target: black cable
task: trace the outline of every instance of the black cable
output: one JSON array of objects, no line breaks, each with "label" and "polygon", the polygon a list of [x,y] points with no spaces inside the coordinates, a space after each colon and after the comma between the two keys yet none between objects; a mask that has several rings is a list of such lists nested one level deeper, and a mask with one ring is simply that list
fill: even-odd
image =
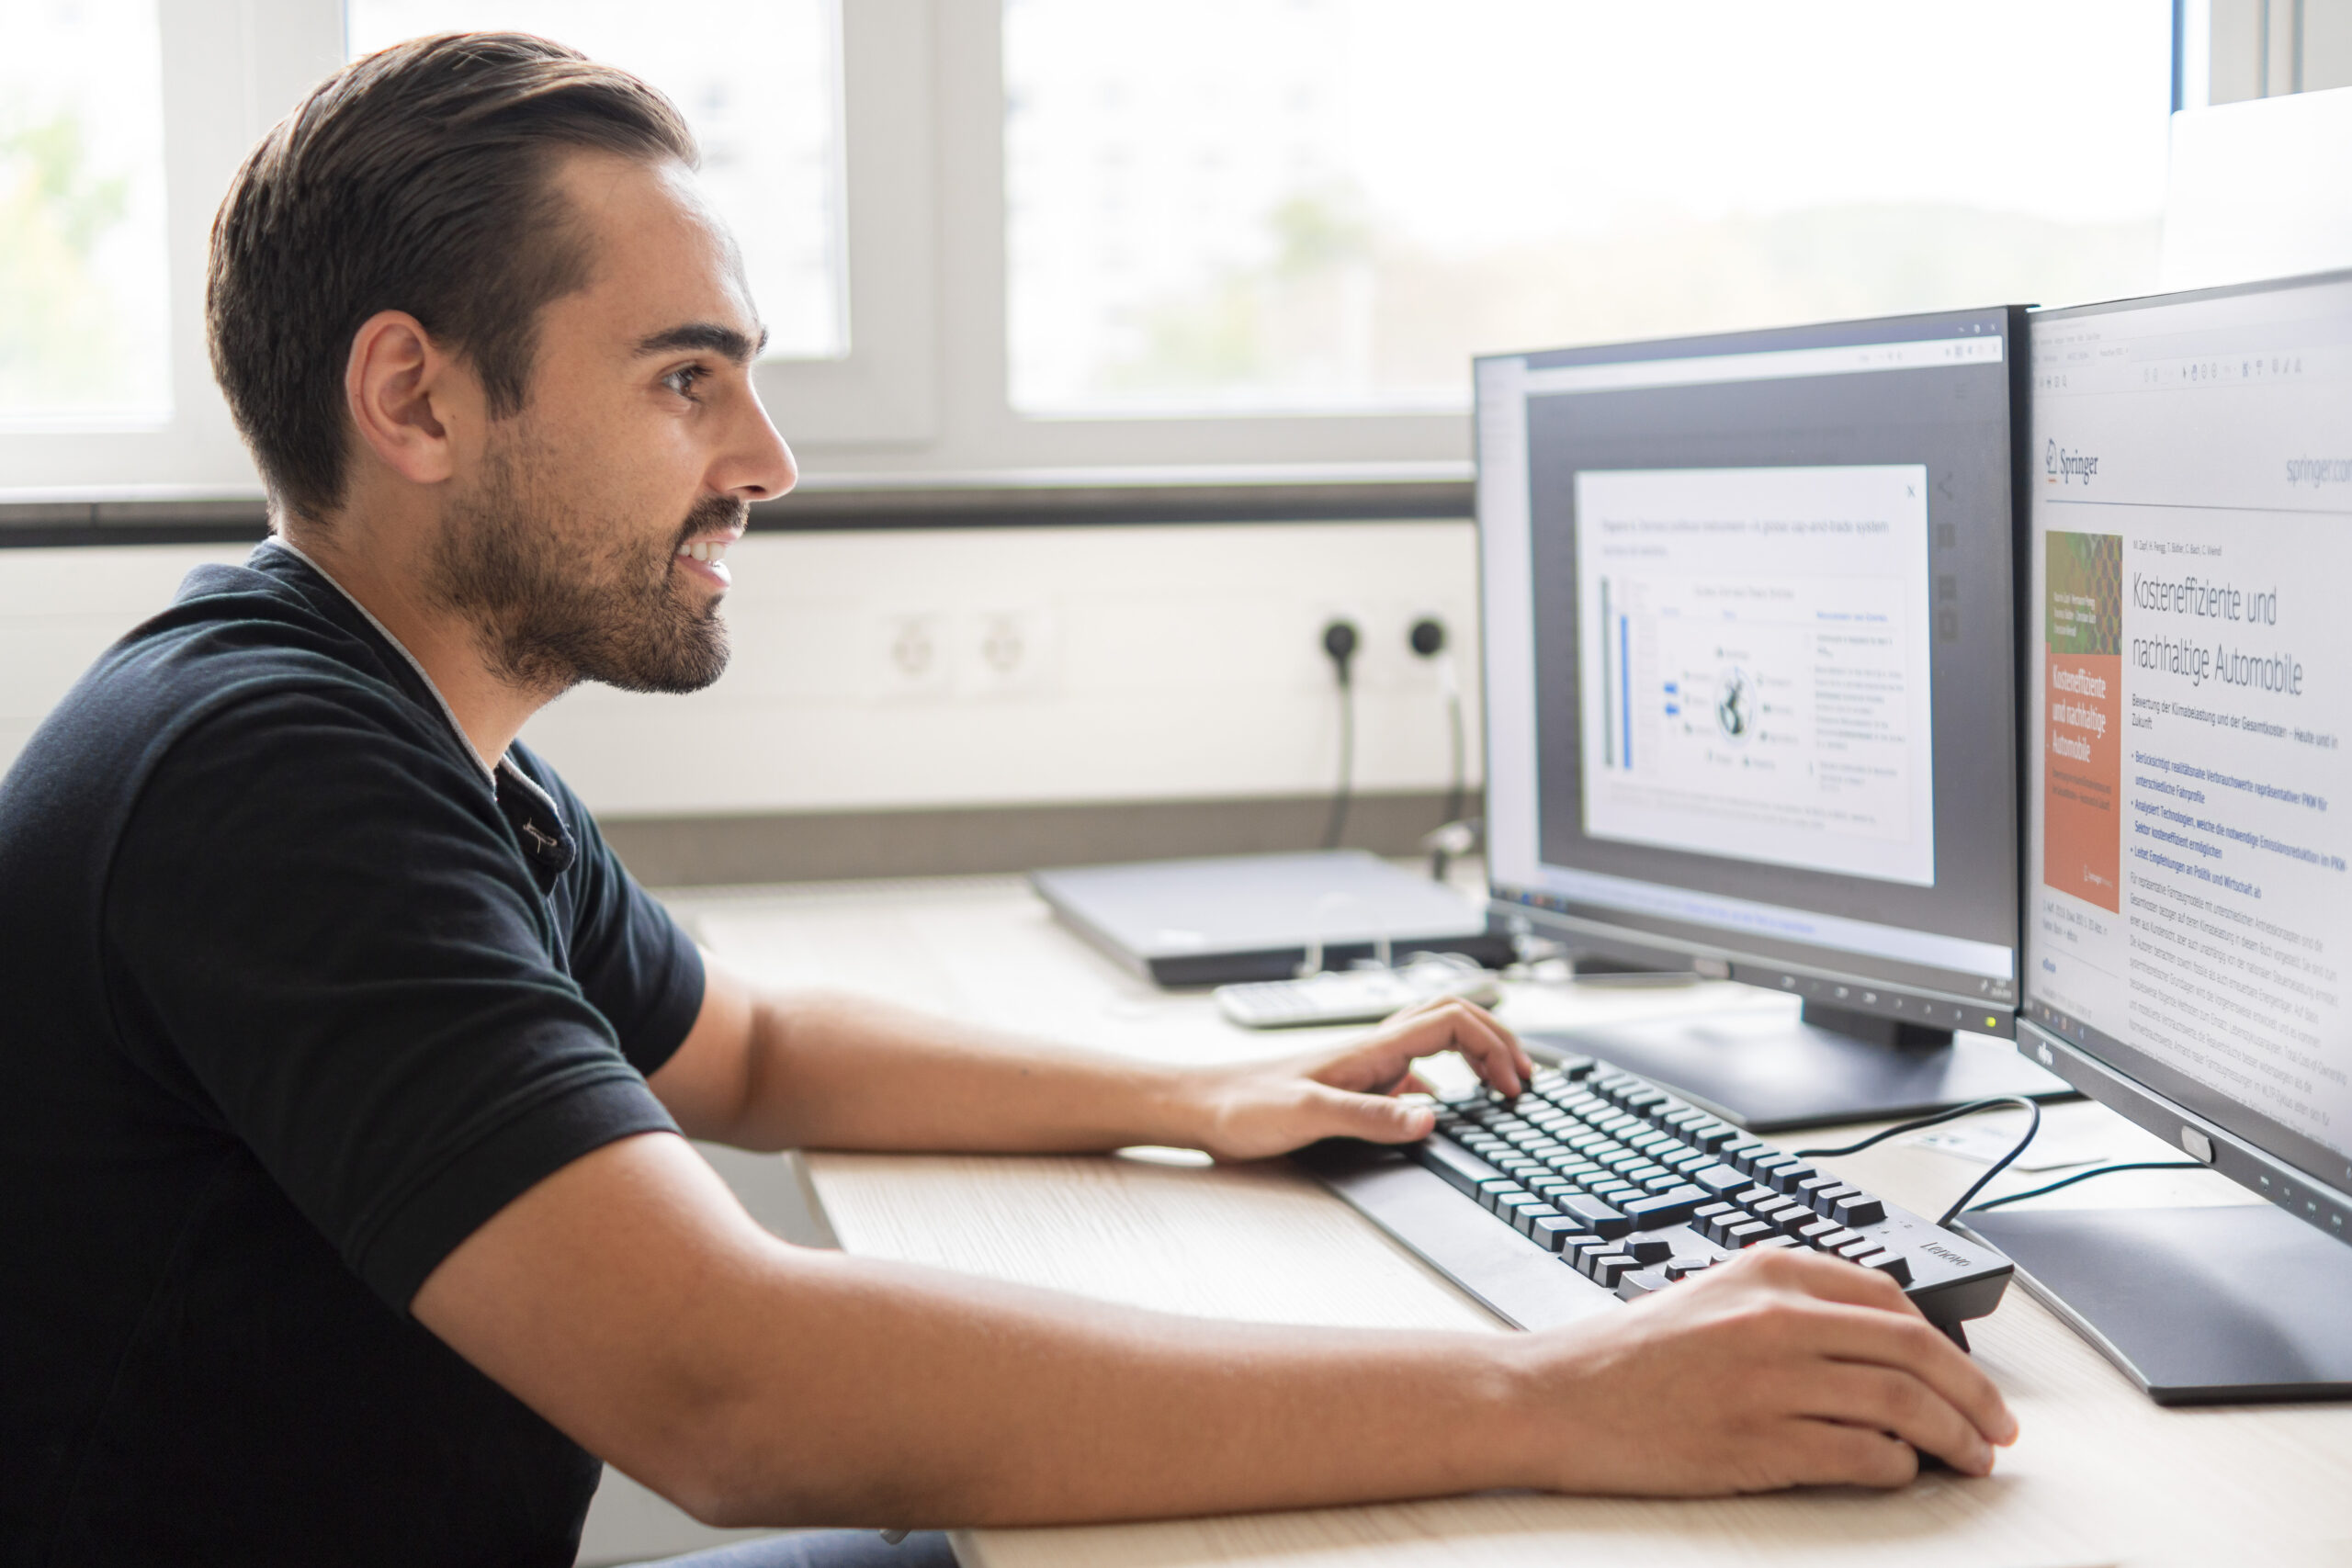
[{"label": "black cable", "polygon": [[1352,761],[1354,746],[1354,717],[1351,682],[1342,679],[1340,689],[1341,726],[1340,730],[1340,769],[1324,839],[1324,849],[1336,849],[1340,847],[1351,807]]},{"label": "black cable", "polygon": [[2007,1107],[2023,1108],[2030,1114],[2028,1129],[2013,1146],[1957,1199],[1935,1223],[1940,1227],[1948,1227],[1965,1209],[1974,1197],[2024,1152],[2039,1131],[2041,1116],[2040,1104],[2022,1096],[2002,1096],[1973,1101],[1933,1115],[1897,1124],[1846,1146],[1794,1151],[1799,1158],[1834,1157],[1860,1152],[1888,1139],[1989,1110]]},{"label": "black cable", "polygon": [[2078,1172],[2043,1186],[1986,1201],[1969,1209],[1967,1213],[1981,1213],[2027,1199],[2038,1197],[2090,1179],[2122,1171],[2211,1168],[2198,1160],[2131,1162],[2106,1166]]},{"label": "black cable", "polygon": [[1323,629],[1322,647],[1334,666],[1340,705],[1340,772],[1322,847],[1328,850],[1339,848],[1343,835],[1351,804],[1354,738],[1354,713],[1351,675],[1352,658],[1359,645],[1359,633],[1352,622],[1334,619]]},{"label": "black cable", "polygon": [[1451,767],[1444,821],[1449,824],[1461,820],[1466,781],[1466,750],[1463,705],[1459,688],[1456,684],[1447,694],[1451,750]]},{"label": "black cable", "polygon": [[[1462,701],[1458,679],[1446,649],[1448,638],[1444,622],[1433,615],[1423,615],[1408,627],[1408,647],[1414,655],[1426,660],[1442,660],[1437,667],[1447,707],[1451,759],[1449,784],[1442,826],[1461,820],[1466,781],[1466,747]],[[1442,881],[1442,863],[1435,878]]]}]

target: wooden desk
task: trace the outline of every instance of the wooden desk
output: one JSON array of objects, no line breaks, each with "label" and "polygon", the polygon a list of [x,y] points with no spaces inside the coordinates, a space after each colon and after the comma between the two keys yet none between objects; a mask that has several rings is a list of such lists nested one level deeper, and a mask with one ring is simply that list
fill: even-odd
[{"label": "wooden desk", "polygon": [[[1971,1330],[1977,1354],[2018,1412],[2025,1435],[1985,1481],[1934,1473],[1894,1495],[1832,1490],[1699,1503],[1495,1495],[1438,1502],[1107,1527],[970,1532],[957,1540],[964,1561],[989,1568],[1174,1568],[1191,1564],[1496,1568],[1535,1563],[2073,1565],[2144,1563],[2352,1565],[2352,1405],[2161,1411],[2020,1288]],[[1174,1156],[965,1157],[808,1156],[809,1181],[837,1237],[850,1249],[1176,1312],[1278,1322],[1504,1332],[1489,1315],[1334,1197],[1283,1165],[1215,1169]],[[973,878],[673,899],[673,908],[722,958],[766,983],[850,987],[934,1010],[1158,1060],[1223,1061],[1305,1047],[1317,1035],[1258,1035],[1225,1025],[1205,997],[1167,995],[1128,976],[1064,931],[1016,879]],[[1567,986],[1516,988],[1501,1014],[1522,1029],[1711,1005],[1782,1006],[1781,999],[1733,987],[1625,992]],[[1840,1171],[1914,1210],[1933,1213],[1982,1168],[1951,1155],[1896,1142],[1841,1163]],[[2132,1173],[2041,1201],[2105,1204],[2245,1201],[2239,1189],[2207,1173]],[[2095,1105],[2053,1110],[2046,1136],[2118,1157],[2161,1157],[2161,1146]]]}]

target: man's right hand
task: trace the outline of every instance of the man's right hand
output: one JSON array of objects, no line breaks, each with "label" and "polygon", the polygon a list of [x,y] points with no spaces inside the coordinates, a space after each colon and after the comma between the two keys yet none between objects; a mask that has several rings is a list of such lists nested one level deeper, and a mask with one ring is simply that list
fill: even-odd
[{"label": "man's right hand", "polygon": [[1529,1484],[1568,1492],[1692,1495],[1766,1491],[1799,1484],[1902,1485],[1916,1476],[1921,1453],[1937,1456],[1964,1475],[1991,1471],[1994,1446],[2013,1443],[2018,1427],[1991,1380],[1882,1274],[1823,1256],[1774,1249],[1749,1253],[1617,1312],[1539,1336],[1525,1393],[1533,1401],[1530,1424],[1521,1430],[1541,1467]]}]

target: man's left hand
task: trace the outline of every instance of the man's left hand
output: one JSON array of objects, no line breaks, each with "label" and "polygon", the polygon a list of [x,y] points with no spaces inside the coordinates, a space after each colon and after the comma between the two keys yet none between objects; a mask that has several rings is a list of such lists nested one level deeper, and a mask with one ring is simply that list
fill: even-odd
[{"label": "man's left hand", "polygon": [[1532,1076],[1536,1066],[1514,1035],[1485,1010],[1461,999],[1441,999],[1417,1005],[1392,1017],[1368,1036],[1345,1047],[1273,1062],[1211,1070],[1195,1078],[1201,1128],[1193,1142],[1221,1161],[1272,1157],[1327,1137],[1345,1136],[1388,1144],[1413,1142],[1430,1134],[1434,1115],[1429,1105],[1396,1098],[1430,1089],[1413,1070],[1414,1060],[1451,1050],[1462,1055],[1487,1085],[1506,1095],[1516,1094]]}]

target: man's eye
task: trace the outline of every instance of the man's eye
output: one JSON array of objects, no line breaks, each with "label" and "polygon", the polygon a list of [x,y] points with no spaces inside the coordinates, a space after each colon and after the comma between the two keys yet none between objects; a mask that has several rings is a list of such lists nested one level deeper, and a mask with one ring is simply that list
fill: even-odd
[{"label": "man's eye", "polygon": [[683,398],[693,400],[696,388],[708,373],[701,367],[688,366],[671,372],[662,378],[662,384]]}]

